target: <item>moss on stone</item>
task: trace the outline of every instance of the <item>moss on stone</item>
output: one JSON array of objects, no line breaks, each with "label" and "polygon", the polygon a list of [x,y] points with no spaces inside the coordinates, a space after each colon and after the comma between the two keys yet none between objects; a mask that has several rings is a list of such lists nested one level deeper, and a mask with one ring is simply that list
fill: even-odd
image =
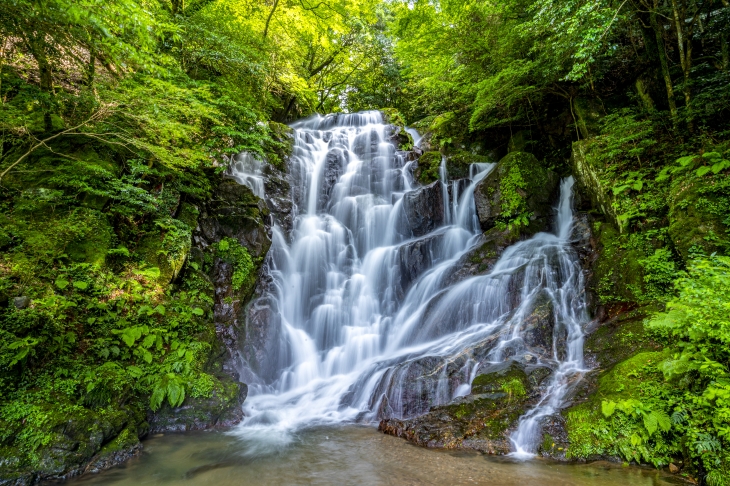
[{"label": "moss on stone", "polygon": [[418,159],[418,166],[413,173],[415,179],[422,185],[428,185],[440,179],[440,175],[439,172],[442,161],[442,154],[434,151],[435,152],[426,152]]},{"label": "moss on stone", "polygon": [[673,182],[669,196],[670,205],[669,218],[669,234],[676,249],[685,261],[689,261],[692,252],[702,252],[709,254],[719,251],[726,251],[730,246],[728,227],[724,224],[720,215],[722,211],[721,206],[727,203],[727,184],[721,186],[716,179],[695,177],[691,174],[680,178]]},{"label": "moss on stone", "polygon": [[641,252],[627,244],[613,224],[596,222],[594,226],[594,233],[597,237],[599,242],[599,254],[594,266],[595,278],[595,289],[601,304],[628,303],[635,303],[642,302],[644,285],[643,274],[643,268],[639,262],[644,256]]},{"label": "moss on stone", "polygon": [[455,179],[468,178],[470,174],[470,165],[476,163],[491,162],[487,157],[473,154],[473,153],[465,151],[457,151],[447,156],[446,165],[449,179]]},{"label": "moss on stone", "polygon": [[558,177],[553,172],[546,170],[532,154],[521,152],[513,152],[504,157],[497,166],[475,189],[475,202],[482,229],[487,230],[496,227],[503,230],[518,226],[526,227],[528,235],[544,230],[548,219],[552,217],[552,200],[558,184]]}]

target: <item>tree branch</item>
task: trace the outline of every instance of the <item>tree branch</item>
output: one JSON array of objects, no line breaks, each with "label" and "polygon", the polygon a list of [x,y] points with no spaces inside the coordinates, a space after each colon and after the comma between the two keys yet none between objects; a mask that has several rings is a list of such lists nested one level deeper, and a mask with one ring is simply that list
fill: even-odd
[{"label": "tree branch", "polygon": [[27,158],[32,153],[41,146],[47,146],[47,143],[61,136],[70,134],[79,135],[89,135],[82,132],[75,132],[75,131],[91,122],[99,119],[108,113],[108,107],[103,107],[86,120],[83,122],[73,127],[67,129],[40,141],[34,145],[25,153],[3,171],[0,175],[0,183],[7,173]]}]

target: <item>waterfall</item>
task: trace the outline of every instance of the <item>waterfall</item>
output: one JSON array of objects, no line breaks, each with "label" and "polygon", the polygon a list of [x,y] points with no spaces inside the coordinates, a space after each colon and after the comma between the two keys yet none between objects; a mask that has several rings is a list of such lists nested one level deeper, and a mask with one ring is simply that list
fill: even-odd
[{"label": "waterfall", "polygon": [[[525,359],[555,371],[540,403],[523,417],[513,439],[516,451],[531,452],[541,418],[559,409],[572,377],[582,370],[582,324],[586,321],[582,275],[568,240],[572,218],[571,201],[572,178],[563,181],[556,234],[542,233],[508,248],[489,274],[451,283],[457,261],[478,243],[481,233],[473,198],[475,185],[492,171],[496,164],[472,164],[468,181],[449,181],[444,160],[440,180],[427,187],[417,187],[410,173],[411,164],[390,140],[393,134],[378,112],[313,117],[294,124],[295,142],[291,163],[296,220],[290,236],[275,227],[271,254],[272,300],[276,302],[276,358],[267,374],[276,378],[252,385],[244,409],[246,418],[235,434],[273,445],[286,443],[298,429],[312,425],[411,417],[470,393],[470,385],[479,370],[508,359]],[[535,350],[524,343],[521,324],[539,298],[552,301],[556,325],[551,349]]]}]

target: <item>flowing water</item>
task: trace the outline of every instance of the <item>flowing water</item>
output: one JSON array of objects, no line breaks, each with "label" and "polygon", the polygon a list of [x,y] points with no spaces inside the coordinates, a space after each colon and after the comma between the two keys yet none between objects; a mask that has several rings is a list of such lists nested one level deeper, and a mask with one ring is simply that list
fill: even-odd
[{"label": "flowing water", "polygon": [[[603,464],[567,465],[539,460],[521,461],[534,455],[542,419],[560,409],[572,384],[583,376],[583,326],[587,320],[580,267],[570,245],[572,177],[563,181],[553,233],[542,233],[507,248],[488,275],[456,279],[459,259],[480,242],[480,230],[473,200],[474,186],[494,169],[494,164],[473,164],[469,181],[449,181],[445,163],[441,168],[441,180],[426,188],[418,188],[410,174],[411,162],[390,141],[392,129],[383,124],[379,112],[315,118],[296,123],[296,141],[292,158],[293,194],[297,215],[290,236],[275,228],[268,266],[272,277],[271,296],[277,311],[271,316],[275,346],[250,385],[243,424],[231,431],[158,436],[146,441],[143,455],[100,475],[78,479],[78,483],[128,485],[252,485],[307,484],[408,485],[477,484],[565,486],[658,485],[676,484],[676,480],[657,471]],[[512,437],[514,456],[495,460],[476,453],[457,453],[420,448],[355,423],[370,424],[382,417],[408,418],[468,394],[475,375],[508,360],[550,369],[537,404],[523,415]],[[555,322],[551,337],[536,344],[523,324],[536,305],[548,302]],[[258,161],[240,156],[230,174],[263,196]]]},{"label": "flowing water", "polygon": [[346,427],[309,429],[298,434],[288,448],[276,454],[254,455],[229,435],[213,432],[202,433],[172,434],[147,440],[142,454],[122,465],[97,475],[88,475],[72,481],[72,486],[112,485],[117,486],[170,486],[349,485],[365,486],[386,485],[488,485],[511,486],[535,485],[544,486],[664,486],[681,483],[676,479],[656,470],[623,467],[607,463],[594,463],[590,465],[570,465],[541,461],[520,462],[490,458],[477,453],[452,453],[413,446],[400,439],[384,435],[369,427],[345,426]]},{"label": "flowing water", "polygon": [[[297,213],[293,231],[288,237],[275,227],[270,265],[274,286],[272,298],[278,305],[276,355],[251,386],[244,421],[234,434],[274,450],[290,442],[298,430],[316,425],[374,421],[384,417],[409,418],[469,393],[471,381],[479,371],[512,358],[553,370],[542,401],[524,416],[512,439],[519,457],[533,453],[539,440],[541,419],[559,409],[570,383],[582,372],[582,326],[586,321],[581,272],[570,244],[572,177],[562,183],[555,233],[541,233],[506,250],[490,274],[459,281],[452,278],[458,260],[479,241],[480,229],[473,200],[474,186],[494,168],[494,164],[473,164],[469,181],[449,181],[445,163],[441,163],[441,180],[426,189],[416,187],[406,157],[391,141],[393,128],[384,124],[379,112],[311,118],[294,124],[296,138],[292,160],[293,197]],[[522,323],[540,299],[551,301],[556,324],[551,343],[537,348],[524,344]]]}]

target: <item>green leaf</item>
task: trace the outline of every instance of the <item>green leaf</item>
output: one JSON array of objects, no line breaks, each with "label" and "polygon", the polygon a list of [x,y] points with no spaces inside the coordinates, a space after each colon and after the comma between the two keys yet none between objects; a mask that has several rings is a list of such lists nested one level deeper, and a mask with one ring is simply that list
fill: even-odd
[{"label": "green leaf", "polygon": [[154,308],[154,312],[155,312],[160,315],[162,315],[164,316],[166,312],[166,310],[165,306],[161,305],[159,305]]},{"label": "green leaf", "polygon": [[152,346],[156,340],[156,336],[153,334],[148,334],[143,341],[142,345],[144,348],[148,348]]},{"label": "green leaf", "polygon": [[192,310],[193,315],[202,316],[204,315],[204,310],[198,307],[193,309]]},{"label": "green leaf", "polygon": [[153,363],[152,362],[153,357],[151,353],[147,350],[146,349],[142,349],[141,351],[143,360],[149,364]]},{"label": "green leaf", "polygon": [[686,167],[692,163],[697,157],[693,155],[694,156],[687,156],[677,159],[677,163],[681,165],[682,167]]},{"label": "green leaf", "polygon": [[228,250],[230,246],[228,241],[224,239],[218,243],[218,247],[219,251],[223,251],[224,252]]},{"label": "green leaf", "polygon": [[134,336],[131,335],[127,333],[123,333],[125,334],[122,334],[122,339],[127,346],[130,347],[134,345],[135,340]]},{"label": "green leaf", "polygon": [[59,289],[63,289],[67,287],[69,283],[69,281],[62,277],[58,277],[55,282],[55,284]]},{"label": "green leaf", "polygon": [[601,408],[603,415],[608,418],[609,417],[615,412],[616,407],[616,403],[612,401],[602,401]]},{"label": "green leaf", "polygon": [[136,366],[132,365],[127,367],[127,370],[130,375],[134,378],[139,378],[143,376],[144,375],[144,371],[140,368]]},{"label": "green leaf", "polygon": [[712,170],[711,167],[705,166],[701,167],[696,170],[696,175],[699,177],[701,177],[705,175],[711,171]]},{"label": "green leaf", "polygon": [[726,160],[722,160],[722,161],[717,163],[712,166],[712,173],[717,174],[722,171],[729,167],[730,167],[730,161]]},{"label": "green leaf", "polygon": [[90,285],[86,282],[82,281],[74,281],[73,284],[74,287],[81,290],[86,290],[89,286]]}]

